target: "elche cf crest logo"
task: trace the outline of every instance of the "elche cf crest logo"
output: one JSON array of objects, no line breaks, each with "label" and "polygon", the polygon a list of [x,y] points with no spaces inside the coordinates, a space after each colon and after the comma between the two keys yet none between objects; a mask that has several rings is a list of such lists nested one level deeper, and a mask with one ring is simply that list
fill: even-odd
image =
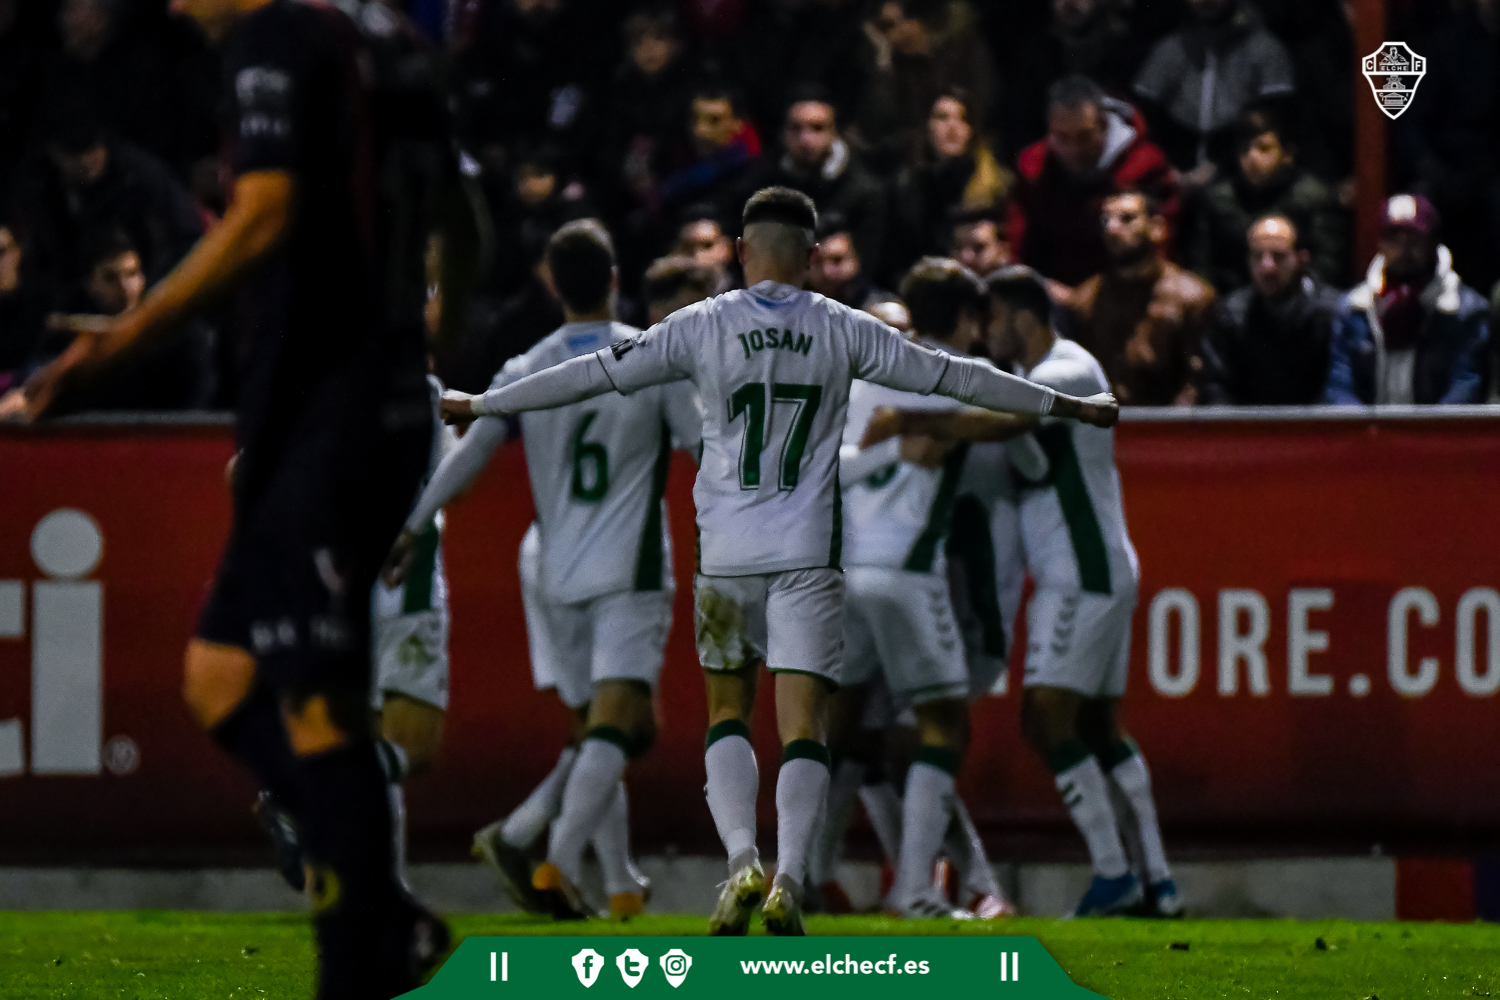
[{"label": "elche cf crest logo", "polygon": [[1372,88],[1377,105],[1391,119],[1397,119],[1410,105],[1420,81],[1425,74],[1426,59],[1412,51],[1405,42],[1387,42],[1362,60],[1362,72]]}]

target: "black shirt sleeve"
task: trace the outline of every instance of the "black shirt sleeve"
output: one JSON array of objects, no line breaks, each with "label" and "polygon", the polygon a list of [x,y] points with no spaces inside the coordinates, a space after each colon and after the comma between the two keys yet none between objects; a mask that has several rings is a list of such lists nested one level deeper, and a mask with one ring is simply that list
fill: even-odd
[{"label": "black shirt sleeve", "polygon": [[236,174],[260,170],[293,171],[297,165],[299,149],[304,140],[301,110],[308,98],[305,75],[291,38],[262,30],[245,32],[231,57],[230,72],[234,150],[231,166]]}]

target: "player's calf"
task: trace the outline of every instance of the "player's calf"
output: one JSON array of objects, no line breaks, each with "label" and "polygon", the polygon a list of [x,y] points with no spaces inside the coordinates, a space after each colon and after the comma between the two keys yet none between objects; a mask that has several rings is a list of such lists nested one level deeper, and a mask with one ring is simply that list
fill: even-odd
[{"label": "player's calf", "polygon": [[299,690],[282,697],[284,721],[305,782],[306,798],[301,819],[309,887],[322,960],[323,984],[340,990],[346,982],[363,983],[372,977],[369,942],[382,939],[394,922],[400,923],[403,894],[397,874],[388,779],[368,730],[367,691],[332,686],[321,690]]},{"label": "player's calf", "polygon": [[[554,824],[548,852],[548,862],[557,869],[566,884],[579,884],[584,850],[597,833],[617,795],[629,760],[648,749],[654,729],[651,723],[650,687],[642,682],[610,679],[596,684],[589,715],[589,726],[564,789],[561,813]],[[533,880],[533,886],[542,892],[544,887]]]},{"label": "player's calf", "polygon": [[443,709],[394,692],[387,692],[377,728],[382,742],[388,747],[392,782],[399,784],[412,777],[426,773],[433,767],[442,741],[446,714]]},{"label": "player's calf", "polygon": [[909,909],[922,896],[931,892],[930,873],[954,814],[956,777],[962,761],[962,750],[967,734],[967,703],[961,698],[942,698],[914,706],[923,742],[908,770],[903,804],[902,837],[899,851],[896,882],[891,899],[893,907],[898,913]]},{"label": "player's calf", "polygon": [[1100,762],[1078,736],[1076,728],[1081,698],[1076,692],[1060,688],[1028,687],[1023,698],[1023,731],[1052,773],[1061,798],[1088,846],[1095,880],[1075,912],[1079,915],[1106,915],[1126,910],[1140,901],[1142,894],[1139,881],[1131,874],[1104,772]]}]

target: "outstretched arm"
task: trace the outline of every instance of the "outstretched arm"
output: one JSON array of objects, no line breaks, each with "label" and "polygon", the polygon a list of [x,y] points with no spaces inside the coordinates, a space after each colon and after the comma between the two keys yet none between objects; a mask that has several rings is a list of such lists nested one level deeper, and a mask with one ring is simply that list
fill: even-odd
[{"label": "outstretched arm", "polygon": [[890,328],[871,317],[857,317],[850,326],[855,377],[904,391],[926,394],[937,393],[990,410],[1075,419],[1101,427],[1111,427],[1118,419],[1118,405],[1107,392],[1083,400],[1001,371],[984,361],[940,352],[906,341]]},{"label": "outstretched arm", "polygon": [[412,548],[423,527],[445,506],[473,484],[495,451],[508,437],[507,422],[501,417],[487,417],[476,420],[474,425],[444,457],[425,488],[388,556],[383,575],[388,586],[396,586],[403,580],[410,563]]},{"label": "outstretched arm", "polygon": [[984,361],[950,356],[950,363],[934,391],[967,403],[998,411],[1075,419],[1081,422],[1104,428],[1112,427],[1118,421],[1118,405],[1111,393],[1101,393],[1085,398],[1075,397],[1000,371]]},{"label": "outstretched arm", "polygon": [[112,366],[116,359],[138,345],[167,334],[232,290],[277,246],[286,233],[294,209],[295,185],[292,175],[279,169],[245,173],[236,180],[231,204],[222,221],[197,242],[189,254],[131,310],[118,316],[70,324],[82,331],[59,357],[36,372],[19,393],[0,404],[0,417],[30,422],[44,414],[66,388]]},{"label": "outstretched arm", "polygon": [[464,423],[476,418],[560,407],[585,400],[615,390],[596,353],[579,356],[479,395],[472,395],[451,390],[444,394],[441,406],[443,417],[448,423]]},{"label": "outstretched arm", "polygon": [[1019,436],[1035,428],[1038,422],[1036,418],[979,410],[918,410],[881,407],[874,414],[860,443],[863,450],[891,438],[901,436],[921,436],[971,441],[1003,442]]}]

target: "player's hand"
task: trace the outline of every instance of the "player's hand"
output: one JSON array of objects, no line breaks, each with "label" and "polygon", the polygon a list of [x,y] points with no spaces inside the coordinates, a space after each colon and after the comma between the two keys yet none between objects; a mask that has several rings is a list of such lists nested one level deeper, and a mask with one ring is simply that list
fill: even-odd
[{"label": "player's hand", "polygon": [[409,530],[403,529],[392,546],[382,570],[382,579],[386,586],[392,588],[399,587],[404,580],[412,562],[417,535]]},{"label": "player's hand", "polygon": [[1078,421],[1102,428],[1112,428],[1119,420],[1119,405],[1114,395],[1108,392],[1103,392],[1081,400]]},{"label": "player's hand", "polygon": [[861,450],[869,448],[891,438],[901,435],[901,415],[899,411],[890,407],[881,406],[876,408],[867,426],[859,444]]},{"label": "player's hand", "polygon": [[135,338],[136,332],[129,313],[116,317],[54,314],[47,318],[47,326],[50,330],[75,332],[76,336],[62,354],[32,374],[21,388],[10,393],[0,403],[0,420],[16,423],[31,423],[43,416],[67,387],[103,363]]},{"label": "player's hand", "polygon": [[477,418],[472,409],[473,395],[455,390],[445,390],[440,405],[441,416],[446,424],[468,424]]},{"label": "player's hand", "polygon": [[230,458],[226,464],[224,472],[225,485],[232,490],[234,486],[234,477],[238,462],[241,455],[241,451],[236,451]]},{"label": "player's hand", "polygon": [[899,453],[903,461],[925,468],[934,469],[941,467],[955,445],[955,441],[922,435],[908,435],[901,437]]}]

